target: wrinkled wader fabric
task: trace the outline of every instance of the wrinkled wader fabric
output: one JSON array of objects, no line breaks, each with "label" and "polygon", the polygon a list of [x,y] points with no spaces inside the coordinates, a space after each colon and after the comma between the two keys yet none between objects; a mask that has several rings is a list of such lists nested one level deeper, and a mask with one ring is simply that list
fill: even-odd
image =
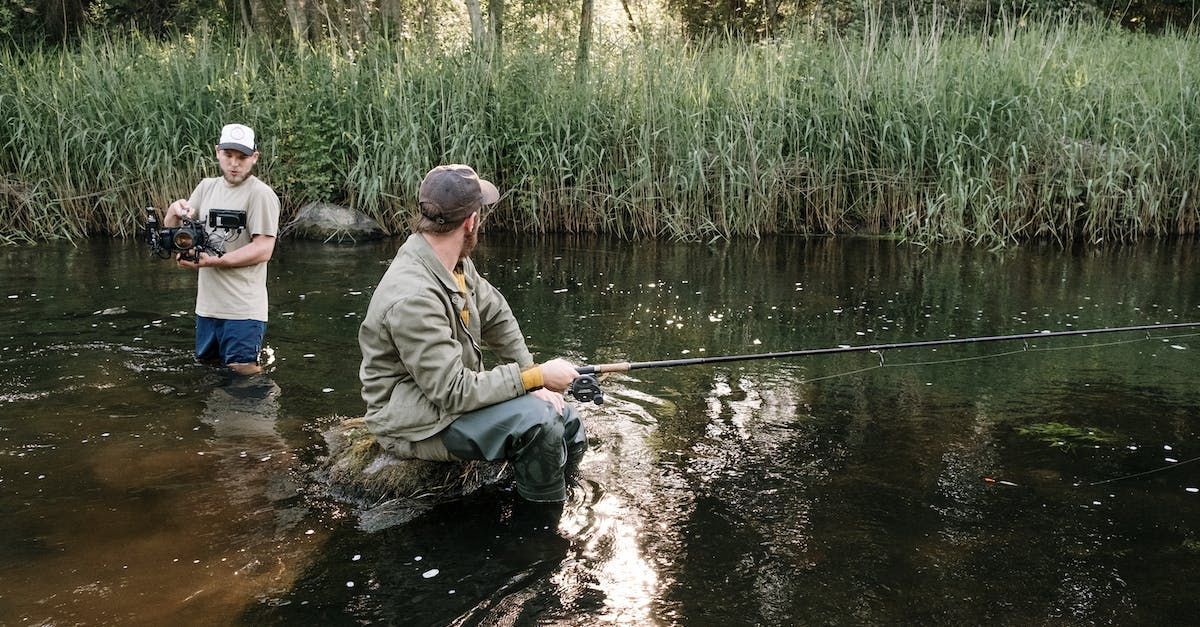
[{"label": "wrinkled wader fabric", "polygon": [[462,415],[438,434],[447,451],[457,458],[494,461],[506,459],[512,462],[518,493],[525,499],[538,502],[560,502],[566,499],[566,475],[568,467],[577,465],[587,446],[586,435],[578,414],[570,405],[564,406],[564,415],[559,416],[549,403],[536,397],[525,395]]}]

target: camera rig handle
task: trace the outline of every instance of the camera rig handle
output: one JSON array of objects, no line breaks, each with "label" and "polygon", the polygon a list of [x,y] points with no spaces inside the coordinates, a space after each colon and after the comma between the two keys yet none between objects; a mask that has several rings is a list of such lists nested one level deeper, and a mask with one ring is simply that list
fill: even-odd
[{"label": "camera rig handle", "polygon": [[164,241],[165,234],[166,229],[162,228],[156,209],[150,205],[145,208],[145,242],[150,249],[151,253],[159,258],[166,259],[170,257],[169,238]]}]

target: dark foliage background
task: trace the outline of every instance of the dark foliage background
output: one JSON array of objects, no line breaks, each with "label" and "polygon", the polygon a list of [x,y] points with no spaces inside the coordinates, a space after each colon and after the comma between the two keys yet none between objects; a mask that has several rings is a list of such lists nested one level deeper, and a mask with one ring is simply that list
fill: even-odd
[{"label": "dark foliage background", "polygon": [[[89,30],[137,30],[143,33],[162,35],[172,32],[188,32],[202,24],[213,26],[236,26],[275,38],[291,36],[289,16],[306,15],[303,37],[314,39],[346,30],[387,29],[398,35],[423,32],[434,14],[463,10],[459,0],[189,0],[0,0],[0,36],[23,43],[66,43]],[[1034,18],[1109,19],[1135,31],[1158,32],[1168,28],[1189,29],[1200,13],[1200,0],[961,0],[949,2],[915,2],[911,0],[877,0],[884,13],[919,15],[940,12],[962,25],[979,25],[1000,14]],[[855,0],[662,0],[671,16],[676,18],[689,36],[730,35],[753,38],[764,37],[793,26],[835,31],[854,27],[869,5]],[[507,28],[518,28],[533,14],[579,15],[579,1],[482,0],[485,13],[508,15]],[[631,20],[639,10],[639,0],[620,0]]]}]

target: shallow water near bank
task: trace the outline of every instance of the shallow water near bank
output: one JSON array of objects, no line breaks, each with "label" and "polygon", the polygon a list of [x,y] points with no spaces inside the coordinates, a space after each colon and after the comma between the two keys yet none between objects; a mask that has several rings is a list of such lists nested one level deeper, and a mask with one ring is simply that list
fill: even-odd
[{"label": "shallow water near bank", "polygon": [[[356,331],[371,294],[400,240],[341,247],[284,241],[270,267],[271,312],[264,375],[239,379],[191,363],[193,279],[130,242],[97,241],[0,250],[0,623],[9,624],[230,624],[588,624],[1173,623],[1200,610],[1200,585],[1186,575],[1200,557],[1200,454],[1196,355],[1200,342],[1191,331],[1120,334],[643,370],[605,379],[606,404],[581,406],[593,440],[578,483],[562,511],[521,504],[505,486],[440,506],[404,525],[362,532],[354,508],[330,499],[310,474],[324,451],[320,433],[336,415],[359,415]],[[484,235],[477,263],[507,296],[539,358],[562,355],[582,363],[659,360],[835,346],[1200,320],[1195,242],[1165,242],[1081,252],[1034,245],[997,253],[959,248],[924,250],[879,240],[786,238],[706,245]]]}]

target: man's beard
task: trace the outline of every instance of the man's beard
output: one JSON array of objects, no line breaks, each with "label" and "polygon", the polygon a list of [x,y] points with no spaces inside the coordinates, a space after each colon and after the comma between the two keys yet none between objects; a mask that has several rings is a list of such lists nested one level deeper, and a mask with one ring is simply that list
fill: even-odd
[{"label": "man's beard", "polygon": [[476,246],[478,239],[478,227],[474,231],[464,232],[462,248],[459,255],[459,261],[467,259]]},{"label": "man's beard", "polygon": [[225,173],[222,173],[225,180],[228,184],[236,186],[244,182],[249,175],[249,173],[242,174],[237,176],[233,176]]}]

